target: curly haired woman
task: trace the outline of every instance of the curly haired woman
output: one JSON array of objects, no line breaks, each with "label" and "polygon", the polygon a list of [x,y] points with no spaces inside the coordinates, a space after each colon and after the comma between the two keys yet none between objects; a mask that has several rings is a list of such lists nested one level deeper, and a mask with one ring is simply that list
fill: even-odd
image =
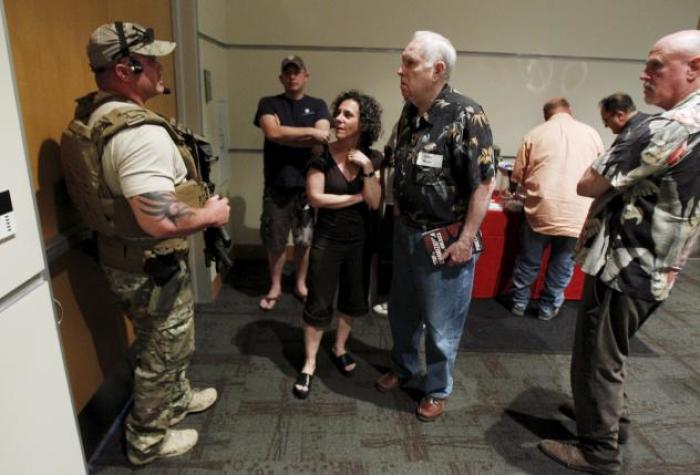
[{"label": "curly haired woman", "polygon": [[375,99],[354,90],[339,94],[332,106],[336,140],[328,145],[321,155],[310,163],[307,175],[307,195],[310,205],[318,210],[310,256],[308,278],[309,291],[303,314],[304,326],[305,360],[303,367],[294,384],[293,393],[302,400],[308,396],[316,366],[316,358],[324,331],[331,324],[335,311],[333,307],[334,297],[337,290],[337,332],[331,355],[340,372],[349,376],[357,365],[346,347],[351,330],[353,318],[368,314],[367,278],[368,272],[365,250],[369,212],[378,208],[381,200],[381,189],[378,173],[383,156],[370,148],[381,132],[381,108]]}]

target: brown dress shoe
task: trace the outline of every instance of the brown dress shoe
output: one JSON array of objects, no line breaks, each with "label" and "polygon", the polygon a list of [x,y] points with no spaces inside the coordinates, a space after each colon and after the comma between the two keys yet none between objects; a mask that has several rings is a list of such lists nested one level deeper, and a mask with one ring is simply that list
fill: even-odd
[{"label": "brown dress shoe", "polygon": [[380,377],[375,383],[375,387],[378,391],[383,392],[388,392],[393,390],[399,387],[404,384],[407,380],[401,378],[391,371],[389,371]]},{"label": "brown dress shoe", "polygon": [[421,400],[416,412],[418,419],[424,422],[431,422],[437,419],[444,411],[445,403],[446,399],[438,399],[430,395],[427,395]]},{"label": "brown dress shoe", "polygon": [[539,449],[545,454],[560,464],[572,470],[596,474],[617,474],[618,470],[611,468],[596,466],[587,461],[579,445],[577,444],[545,439],[538,444]]}]

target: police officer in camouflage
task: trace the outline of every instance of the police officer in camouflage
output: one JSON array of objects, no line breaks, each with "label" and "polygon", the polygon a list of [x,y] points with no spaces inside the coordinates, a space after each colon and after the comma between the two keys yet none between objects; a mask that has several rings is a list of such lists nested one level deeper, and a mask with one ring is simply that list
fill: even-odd
[{"label": "police officer in camouflage", "polygon": [[[187,257],[186,237],[209,226],[222,226],[228,222],[230,209],[227,199],[216,196],[206,199],[191,154],[181,138],[180,132],[144,107],[145,102],[165,91],[158,57],[171,54],[176,43],[155,40],[152,30],[133,23],[116,22],[98,27],[90,37],[87,52],[99,91],[79,99],[74,121],[64,134],[62,152],[69,190],[88,225],[94,222],[102,204],[107,226],[97,225],[100,260],[112,289],[120,299],[134,326],[137,349],[137,361],[134,376],[133,405],[125,424],[128,460],[138,466],[159,458],[179,455],[191,449],[197,442],[198,432],[192,429],[171,429],[189,413],[203,411],[216,402],[217,392],[213,387],[201,390],[191,388],[186,372],[194,347],[194,311]],[[73,157],[94,154],[99,164],[98,203],[90,202],[90,191],[77,192],[71,184],[80,173]],[[89,208],[97,209],[97,213],[82,212]]]}]

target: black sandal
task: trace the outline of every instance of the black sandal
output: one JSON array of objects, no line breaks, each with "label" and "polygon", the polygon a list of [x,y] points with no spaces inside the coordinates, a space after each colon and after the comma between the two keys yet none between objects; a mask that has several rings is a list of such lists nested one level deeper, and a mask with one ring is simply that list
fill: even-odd
[{"label": "black sandal", "polygon": [[305,304],[307,299],[308,293],[307,295],[303,295],[299,293],[296,290],[292,292],[294,298],[300,302],[300,303]]},{"label": "black sandal", "polygon": [[[297,377],[294,383],[293,388],[293,393],[297,398],[301,399],[305,399],[309,394],[311,385],[314,375],[306,373],[301,372]],[[304,388],[305,389],[299,389],[297,386]]]},{"label": "black sandal", "polygon": [[347,352],[341,355],[336,355],[332,354],[332,358],[335,365],[341,373],[345,376],[350,376],[354,372],[355,368],[348,370],[347,367],[351,365],[356,363],[354,359],[349,352]]}]

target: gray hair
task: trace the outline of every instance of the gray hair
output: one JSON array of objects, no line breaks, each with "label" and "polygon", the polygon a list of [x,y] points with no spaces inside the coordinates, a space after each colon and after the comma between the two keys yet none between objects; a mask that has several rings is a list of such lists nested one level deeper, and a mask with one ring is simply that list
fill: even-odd
[{"label": "gray hair", "polygon": [[433,66],[438,61],[442,60],[445,64],[444,80],[448,81],[455,65],[457,56],[455,48],[449,40],[443,36],[437,33],[429,31],[416,31],[413,36],[412,40],[420,44],[423,48],[427,66]]}]

